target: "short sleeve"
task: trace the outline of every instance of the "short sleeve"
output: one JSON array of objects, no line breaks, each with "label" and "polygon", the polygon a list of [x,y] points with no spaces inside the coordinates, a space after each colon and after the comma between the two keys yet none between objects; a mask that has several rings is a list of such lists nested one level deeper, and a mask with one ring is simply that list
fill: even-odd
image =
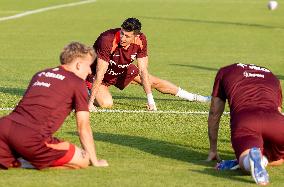
[{"label": "short sleeve", "polygon": [[226,99],[226,94],[224,90],[223,79],[223,71],[224,70],[220,69],[217,74],[215,78],[214,86],[213,87],[212,96],[214,97],[218,97],[223,100],[225,101]]},{"label": "short sleeve", "polygon": [[89,111],[88,106],[88,96],[87,89],[83,80],[82,81],[82,82],[76,86],[76,87],[73,100],[73,106],[76,112],[81,111]]},{"label": "short sleeve", "polygon": [[145,35],[143,34],[140,35],[138,40],[141,40],[136,43],[140,46],[140,48],[137,53],[137,58],[142,58],[148,56],[147,53],[147,40]]},{"label": "short sleeve", "polygon": [[97,54],[97,57],[107,62],[109,62],[111,57],[112,41],[111,42],[107,36],[103,36],[101,35],[96,41],[93,46]]}]

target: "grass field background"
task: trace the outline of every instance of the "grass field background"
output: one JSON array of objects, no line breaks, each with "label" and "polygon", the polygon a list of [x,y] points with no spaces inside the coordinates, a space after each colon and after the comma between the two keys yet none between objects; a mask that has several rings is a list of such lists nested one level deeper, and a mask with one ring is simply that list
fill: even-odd
[{"label": "grass field background", "polygon": [[[21,98],[33,74],[45,68],[57,66],[59,53],[64,46],[71,41],[78,41],[91,45],[100,33],[110,28],[120,27],[123,20],[128,17],[136,17],[141,20],[143,32],[147,35],[150,61],[149,69],[152,74],[168,80],[190,91],[206,95],[210,95],[216,71],[221,67],[235,62],[250,63],[269,67],[278,77],[284,87],[284,3],[280,1],[278,10],[270,11],[266,8],[267,0],[154,0],[98,0],[93,3],[43,12],[12,20],[0,21],[0,108],[14,107]],[[0,172],[0,186],[242,186],[255,185],[250,176],[238,171],[217,172],[213,169],[215,162],[205,163],[208,151],[207,124],[207,115],[163,114],[141,113],[134,114],[124,113],[92,113],[91,120],[99,157],[109,160],[110,168],[97,168],[91,167],[85,170],[73,170],[63,171],[46,169],[42,171],[15,169]],[[0,0],[0,18],[10,16],[31,10],[80,1],[70,0]],[[115,104],[114,109],[145,110],[146,98],[141,87],[131,85],[122,92],[111,87]],[[188,111],[208,111],[209,104],[191,103],[179,99],[175,97],[153,92],[159,110]],[[229,121],[228,115],[221,120],[218,149],[222,159],[233,159],[234,155],[230,144]],[[76,132],[75,118],[72,113],[55,136],[68,140],[79,145],[79,141]],[[268,168],[272,186],[281,186],[284,181],[284,167]],[[6,115],[10,111],[0,111],[0,116]]]}]

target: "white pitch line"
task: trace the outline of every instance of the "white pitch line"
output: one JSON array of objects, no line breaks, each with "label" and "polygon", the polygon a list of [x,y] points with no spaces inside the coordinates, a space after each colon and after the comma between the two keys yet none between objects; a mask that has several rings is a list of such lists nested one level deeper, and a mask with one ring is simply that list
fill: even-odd
[{"label": "white pitch line", "polygon": [[75,6],[84,4],[96,2],[96,0],[84,0],[86,1],[82,1],[73,3],[59,5],[47,7],[33,10],[29,11],[28,11],[11,16],[4,17],[0,17],[0,22],[3,21],[11,20],[12,19],[16,19],[33,14],[35,14],[51,10],[58,9],[62,8]]},{"label": "white pitch line", "polygon": [[10,111],[14,110],[14,108],[0,108],[0,111]]},{"label": "white pitch line", "polygon": [[[160,110],[156,111],[138,110],[129,110],[111,109],[98,109],[97,113],[141,113],[158,114],[189,114],[204,115],[208,115],[208,112],[206,111],[172,111],[174,110],[164,111]],[[14,110],[14,108],[0,108],[0,111],[10,111]],[[225,115],[229,114],[229,112],[224,112]],[[95,111],[94,113],[96,113]]]},{"label": "white pitch line", "polygon": [[172,110],[168,111],[164,111],[160,110],[156,111],[138,110],[127,110],[111,109],[98,109],[98,112],[101,113],[142,113],[159,114],[198,114],[202,115],[207,114],[209,113],[205,111],[174,111]]}]

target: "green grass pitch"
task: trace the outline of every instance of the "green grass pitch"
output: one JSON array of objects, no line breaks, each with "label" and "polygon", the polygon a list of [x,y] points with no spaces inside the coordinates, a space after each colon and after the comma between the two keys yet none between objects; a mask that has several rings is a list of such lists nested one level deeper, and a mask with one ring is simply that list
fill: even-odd
[{"label": "green grass pitch", "polygon": [[[104,0],[98,0],[92,3],[42,12],[12,20],[0,21],[0,108],[13,108],[21,98],[33,74],[38,71],[48,67],[56,67],[59,63],[58,56],[62,48],[71,41],[78,41],[91,45],[100,33],[110,28],[118,27],[126,17],[138,17],[142,23],[142,31],[147,35],[150,61],[149,68],[151,73],[174,83],[190,91],[206,95],[210,94],[216,72],[220,67],[237,62],[258,64],[270,68],[278,77],[284,87],[284,2],[279,1],[279,8],[272,12],[267,9],[267,0]],[[215,162],[205,163],[208,151],[207,122],[207,115],[132,113],[91,113],[91,121],[99,157],[107,159],[111,165],[107,168],[90,167],[84,170],[55,170],[47,169],[42,171],[18,169],[11,169],[7,171],[0,171],[0,186],[62,186],[66,187],[91,186],[226,186],[255,186],[250,176],[240,171],[217,172],[213,167]],[[32,10],[68,3],[79,2],[79,0],[0,0],[0,19],[6,17]],[[114,109],[127,110],[145,110],[146,98],[141,87],[131,85],[122,92],[111,87],[114,99]],[[191,103],[166,95],[154,91],[154,96],[159,110],[188,111],[208,111],[209,104]],[[234,159],[230,141],[229,118],[227,114],[221,118],[218,149],[222,159]],[[72,113],[55,136],[80,145],[76,131],[75,118]],[[281,186],[284,182],[284,167],[269,167],[271,186]],[[0,111],[0,116],[6,115],[10,111]]]}]

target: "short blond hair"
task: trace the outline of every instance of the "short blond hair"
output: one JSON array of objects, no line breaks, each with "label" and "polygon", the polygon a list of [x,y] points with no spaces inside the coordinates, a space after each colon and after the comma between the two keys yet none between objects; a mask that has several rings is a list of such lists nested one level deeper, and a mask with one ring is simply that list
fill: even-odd
[{"label": "short blond hair", "polygon": [[96,56],[95,52],[93,48],[85,45],[79,42],[71,42],[71,43],[64,47],[60,55],[60,62],[62,65],[71,63],[74,59],[79,57],[83,57],[87,55],[89,55],[95,58]]}]

